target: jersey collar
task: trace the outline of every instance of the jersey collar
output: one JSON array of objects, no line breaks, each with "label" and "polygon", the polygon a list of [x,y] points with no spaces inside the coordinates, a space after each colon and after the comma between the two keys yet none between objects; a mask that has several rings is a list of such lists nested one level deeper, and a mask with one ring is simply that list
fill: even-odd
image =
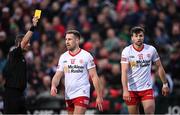
[{"label": "jersey collar", "polygon": [[74,54],[73,53],[69,51],[69,53],[71,56],[75,56],[81,52],[81,48],[78,50],[79,51]]},{"label": "jersey collar", "polygon": [[143,50],[144,48],[144,43],[141,49],[139,49],[135,48],[133,44],[132,46],[134,47],[132,48],[139,52]]}]

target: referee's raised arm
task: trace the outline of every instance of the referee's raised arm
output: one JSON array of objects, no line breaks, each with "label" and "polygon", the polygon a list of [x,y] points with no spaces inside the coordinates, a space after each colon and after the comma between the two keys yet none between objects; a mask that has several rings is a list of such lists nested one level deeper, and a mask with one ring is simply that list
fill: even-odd
[{"label": "referee's raised arm", "polygon": [[32,36],[35,29],[37,25],[38,19],[38,17],[33,17],[32,21],[32,25],[28,32],[26,33],[21,42],[21,48],[24,49],[27,44],[28,44],[30,39]]}]

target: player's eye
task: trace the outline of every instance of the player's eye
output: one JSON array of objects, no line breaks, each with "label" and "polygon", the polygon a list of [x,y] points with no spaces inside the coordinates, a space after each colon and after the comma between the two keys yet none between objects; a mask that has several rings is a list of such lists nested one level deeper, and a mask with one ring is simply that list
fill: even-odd
[{"label": "player's eye", "polygon": [[139,37],[143,37],[143,35],[139,35]]}]

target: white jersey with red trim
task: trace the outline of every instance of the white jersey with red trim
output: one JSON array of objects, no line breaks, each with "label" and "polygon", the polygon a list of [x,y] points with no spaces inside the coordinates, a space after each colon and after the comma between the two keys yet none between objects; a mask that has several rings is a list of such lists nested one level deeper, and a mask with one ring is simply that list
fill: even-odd
[{"label": "white jersey with red trim", "polygon": [[65,99],[68,100],[81,96],[91,97],[90,96],[90,85],[89,80],[88,69],[95,67],[94,60],[90,53],[82,49],[80,49],[80,50],[77,54],[73,55],[68,51],[61,55],[61,57],[60,57],[57,69],[57,71],[63,71],[65,75]]},{"label": "white jersey with red trim", "polygon": [[149,89],[152,89],[153,82],[151,76],[151,68],[152,62],[159,60],[159,56],[156,50],[153,46],[145,44],[144,43],[142,50],[139,51],[134,48],[133,45],[129,45],[129,46],[123,49],[121,57],[121,63],[125,63],[129,64],[129,67],[127,75],[128,79],[128,90],[131,91],[141,91]]}]

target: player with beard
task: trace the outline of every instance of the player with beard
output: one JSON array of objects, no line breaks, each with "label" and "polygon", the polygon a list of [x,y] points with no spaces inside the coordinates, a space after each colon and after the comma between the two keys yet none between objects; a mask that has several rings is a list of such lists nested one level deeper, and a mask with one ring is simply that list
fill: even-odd
[{"label": "player with beard", "polygon": [[121,78],[123,87],[123,98],[128,106],[128,110],[129,114],[138,114],[139,112],[139,105],[141,102],[145,113],[146,114],[154,114],[155,110],[155,102],[154,98],[153,89],[152,90],[153,83],[151,75],[151,70],[152,62],[154,62],[157,67],[157,70],[159,74],[161,80],[163,84],[162,90],[162,94],[166,97],[169,93],[169,89],[167,81],[165,76],[165,72],[163,66],[162,66],[160,58],[156,50],[153,46],[149,45],[143,43],[144,39],[144,32],[145,34],[144,28],[143,28],[139,26],[136,26],[132,28],[130,32],[131,36],[132,44],[123,49],[121,56],[121,68],[122,74]]},{"label": "player with beard", "polygon": [[68,30],[65,35],[65,40],[66,46],[68,50],[63,54],[60,57],[58,65],[57,70],[52,80],[51,90],[51,94],[52,96],[56,96],[57,92],[57,88],[56,88],[59,84],[60,79],[64,76],[65,76],[65,99],[68,112],[68,114],[85,114],[87,108],[89,103],[90,93],[90,88],[89,77],[91,77],[94,86],[97,93],[96,103],[99,110],[101,111],[103,110],[102,105],[103,100],[102,95],[102,87],[100,86],[100,82],[97,74],[96,69],[94,62],[94,60],[90,53],[84,50],[79,47],[80,41],[80,37],[81,37],[79,32],[75,30]]}]

